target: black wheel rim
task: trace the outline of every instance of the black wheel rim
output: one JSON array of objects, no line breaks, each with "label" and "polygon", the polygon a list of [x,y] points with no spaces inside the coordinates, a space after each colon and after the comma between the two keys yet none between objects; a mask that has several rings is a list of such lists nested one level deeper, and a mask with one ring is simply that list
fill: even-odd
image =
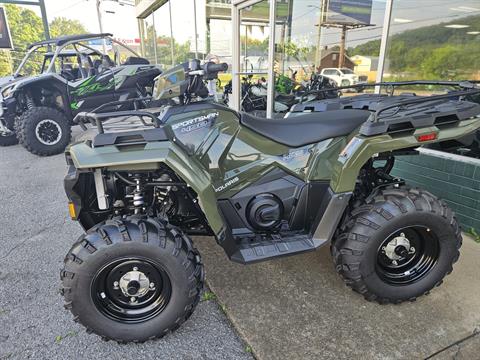
[{"label": "black wheel rim", "polygon": [[[112,262],[100,269],[92,280],[91,293],[94,304],[101,313],[109,318],[122,323],[138,323],[147,321],[153,318],[162,312],[170,301],[172,289],[170,279],[167,273],[159,264],[143,258],[130,258],[126,259],[119,259]],[[143,276],[141,281],[134,280],[128,281],[128,291],[122,284],[126,283],[125,279],[130,278],[137,273],[142,273],[148,280],[148,289],[145,289],[145,280]]]},{"label": "black wheel rim", "polygon": [[438,237],[431,229],[423,226],[411,226],[399,230],[390,235],[381,245],[378,249],[377,254],[376,272],[382,280],[391,285],[410,285],[422,279],[434,268],[438,261],[440,251],[440,247]]},{"label": "black wheel rim", "polygon": [[62,131],[59,125],[52,120],[46,119],[38,123],[36,127],[36,132],[38,139],[42,144],[47,145],[54,145],[60,141],[62,135]]}]

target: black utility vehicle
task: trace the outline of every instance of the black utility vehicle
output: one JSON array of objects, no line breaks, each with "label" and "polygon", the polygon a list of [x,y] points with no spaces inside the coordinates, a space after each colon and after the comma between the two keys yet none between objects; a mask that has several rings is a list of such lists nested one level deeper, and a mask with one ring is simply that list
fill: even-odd
[{"label": "black utility vehicle", "polygon": [[[137,54],[130,48],[112,38],[112,34],[86,34],[69,36],[38,42],[30,45],[25,57],[14,74],[0,81],[1,89],[0,146],[14,145],[18,141],[29,151],[42,157],[62,153],[70,141],[72,120],[78,112],[91,110],[102,104],[117,100],[123,100],[147,95],[151,90],[155,77],[161,73],[159,68]],[[27,76],[24,72],[32,68],[31,63],[40,61],[44,58],[39,75]]]}]

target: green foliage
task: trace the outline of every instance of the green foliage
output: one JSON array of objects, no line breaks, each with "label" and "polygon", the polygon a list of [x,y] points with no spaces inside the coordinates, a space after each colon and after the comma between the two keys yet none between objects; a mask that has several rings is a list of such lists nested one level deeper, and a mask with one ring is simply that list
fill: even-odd
[{"label": "green foliage", "polygon": [[73,337],[77,335],[78,335],[78,331],[69,331],[67,334],[63,335],[59,335],[55,337],[55,343],[59,343],[63,340],[69,337]]},{"label": "green foliage", "polygon": [[202,296],[202,301],[207,301],[214,300],[216,299],[216,295],[212,292],[209,291],[205,291]]},{"label": "green foliage", "polygon": [[88,33],[87,29],[77,20],[73,20],[67,19],[63,17],[56,17],[50,24],[50,33],[52,38],[61,36],[83,34]]},{"label": "green foliage", "polygon": [[472,236],[473,240],[478,243],[480,243],[480,234],[473,228],[471,228],[468,232],[469,235]]},{"label": "green foliage", "polygon": [[[468,79],[478,75],[480,68],[480,37],[470,35],[463,29],[446,28],[444,23],[439,24],[406,31],[395,35],[390,38],[387,57],[390,64],[389,70],[392,74],[399,75],[398,79],[440,79],[453,80]],[[378,56],[380,49],[380,40],[374,40],[348,49],[348,55]],[[480,31],[480,16],[471,16],[454,22],[469,25],[468,31]]]},{"label": "green foliage", "polygon": [[[5,7],[10,27],[14,49],[13,51],[5,50],[0,51],[0,76],[5,76],[10,74],[17,68],[24,56],[27,48],[31,43],[39,41],[45,38],[42,22],[41,18],[34,11],[16,5],[8,4]],[[87,33],[87,29],[78,21],[59,17],[54,19],[50,24],[51,37]],[[25,66],[22,72],[25,74],[34,74],[40,71],[43,60],[41,53],[33,57]]]},{"label": "green foliage", "polygon": [[155,43],[156,45],[157,62],[167,68],[171,68],[172,64],[178,64],[183,63],[193,58],[194,54],[190,52],[190,42],[188,41],[182,44],[179,43],[173,38],[173,54],[174,58],[172,59],[171,45],[172,41],[171,37],[165,36],[157,36],[156,41],[152,41],[155,37],[154,26],[148,26],[146,30],[146,40],[144,45],[146,58],[153,62],[155,61]]}]

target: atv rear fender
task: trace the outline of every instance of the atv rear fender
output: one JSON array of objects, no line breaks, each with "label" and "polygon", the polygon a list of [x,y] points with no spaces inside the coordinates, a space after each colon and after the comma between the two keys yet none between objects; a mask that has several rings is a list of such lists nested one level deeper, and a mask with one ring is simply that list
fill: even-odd
[{"label": "atv rear fender", "polygon": [[74,145],[68,150],[75,167],[80,170],[105,169],[112,171],[154,170],[159,168],[161,164],[165,164],[171,169],[190,187],[195,191],[198,197],[199,204],[207,219],[212,230],[218,235],[224,228],[224,223],[217,207],[217,201],[214,190],[211,184],[210,175],[193,160],[184,153],[178,146],[171,142],[167,141],[145,143],[147,144],[140,149],[133,150],[133,148],[126,151],[128,146],[120,147],[110,146],[97,148],[93,149],[85,143],[81,143]]},{"label": "atv rear fender", "polygon": [[[385,134],[371,137],[359,135],[353,137],[349,143],[341,153],[335,165],[331,182],[331,188],[336,193],[350,192],[354,190],[356,181],[361,169],[369,159],[374,158],[377,154],[399,150],[417,148],[427,144],[438,143],[450,140],[458,139],[474,133],[480,129],[480,118],[474,118],[462,121],[451,127],[441,129],[435,126],[417,129],[410,135],[405,135]],[[420,141],[423,135],[434,135],[436,139],[428,141]]]}]

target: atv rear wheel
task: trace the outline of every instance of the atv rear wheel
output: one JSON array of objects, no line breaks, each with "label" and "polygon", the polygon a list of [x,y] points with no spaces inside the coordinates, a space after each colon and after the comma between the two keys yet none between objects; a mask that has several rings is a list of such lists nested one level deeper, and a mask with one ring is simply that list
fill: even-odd
[{"label": "atv rear wheel", "polygon": [[65,259],[64,270],[60,273],[63,286],[62,292],[65,299],[65,307],[73,313],[74,319],[84,325],[88,331],[96,333],[104,338],[124,342],[141,342],[160,337],[178,328],[193,312],[199,301],[204,281],[204,272],[200,257],[189,238],[178,230],[163,222],[152,219],[113,220],[96,227],[80,238],[73,246]]},{"label": "atv rear wheel", "polygon": [[347,285],[364,296],[367,300],[382,303],[398,303],[408,300],[413,300],[441,284],[444,277],[452,271],[452,266],[458,259],[462,240],[460,228],[454,215],[445,203],[426,191],[406,187],[396,188],[391,187],[379,192],[368,204],[364,203],[353,208],[342,224],[341,233],[334,242],[331,249],[337,272],[343,277]]},{"label": "atv rear wheel", "polygon": [[8,120],[10,119],[0,119],[0,146],[5,147],[14,145],[18,143],[18,141],[14,128],[14,121]]},{"label": "atv rear wheel", "polygon": [[15,126],[20,143],[31,153],[41,156],[49,156],[58,154],[63,152],[71,140],[71,128],[70,123],[65,114],[56,109],[48,107],[33,107],[22,114],[18,119]]}]

